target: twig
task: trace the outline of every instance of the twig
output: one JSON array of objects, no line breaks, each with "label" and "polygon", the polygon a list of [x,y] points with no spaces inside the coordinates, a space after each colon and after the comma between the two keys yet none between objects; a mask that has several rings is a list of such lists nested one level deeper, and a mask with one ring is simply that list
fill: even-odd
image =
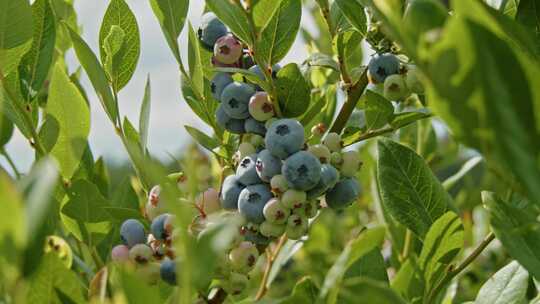
[{"label": "twig", "polygon": [[401,261],[404,262],[408,257],[410,252],[412,240],[412,233],[410,229],[407,229],[406,231],[404,244],[401,256]]},{"label": "twig", "polygon": [[495,238],[494,232],[490,232],[472,253],[459,265],[455,269],[449,268],[446,274],[432,290],[429,295],[423,303],[434,303],[434,299],[445,286],[457,275],[462,271],[478,257],[482,252]]},{"label": "twig", "polygon": [[367,69],[365,69],[362,73],[359,80],[355,84],[351,86],[347,89],[347,98],[340,111],[329,132],[341,133],[346,124],[363,92],[368,84]]},{"label": "twig", "polygon": [[267,262],[266,267],[259,289],[255,298],[256,301],[260,300],[265,295],[268,290],[267,284],[271,269],[276,258],[287,239],[286,234],[282,235],[274,251],[272,252],[268,249],[266,253],[267,255]]}]

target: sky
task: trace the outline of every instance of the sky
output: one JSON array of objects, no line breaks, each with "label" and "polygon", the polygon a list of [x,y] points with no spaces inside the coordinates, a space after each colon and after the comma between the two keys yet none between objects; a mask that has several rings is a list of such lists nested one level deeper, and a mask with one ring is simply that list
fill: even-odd
[{"label": "sky", "polygon": [[[128,4],[135,15],[139,26],[141,41],[140,58],[135,72],[131,80],[119,93],[119,104],[121,115],[128,117],[137,128],[139,111],[147,76],[151,79],[151,108],[148,146],[151,154],[163,160],[170,160],[169,153],[177,153],[193,140],[185,130],[183,125],[189,125],[210,133],[210,128],[199,119],[188,106],[181,95],[178,66],[171,53],[151,8],[148,0],[127,0]],[[81,80],[90,100],[91,112],[91,127],[89,141],[95,160],[102,155],[108,162],[119,162],[127,159],[127,153],[104,112],[94,91],[84,72]],[[99,54],[98,35],[102,18],[110,0],[75,0],[75,6],[82,29],[82,36],[95,52]],[[27,141],[17,132],[5,148],[21,172],[27,172],[33,162],[34,154]],[[291,62],[301,63],[307,56],[307,50],[299,34],[289,53],[282,61],[282,65]],[[188,17],[195,28],[199,25],[204,5],[203,0],[191,0]],[[67,54],[66,62],[70,71],[74,71],[80,64],[71,49]],[[187,58],[187,35],[185,28],[178,40],[183,58]],[[314,30],[313,22],[305,12],[302,17],[302,24],[310,30]],[[0,164],[5,168],[9,168],[4,158],[0,156]]]}]

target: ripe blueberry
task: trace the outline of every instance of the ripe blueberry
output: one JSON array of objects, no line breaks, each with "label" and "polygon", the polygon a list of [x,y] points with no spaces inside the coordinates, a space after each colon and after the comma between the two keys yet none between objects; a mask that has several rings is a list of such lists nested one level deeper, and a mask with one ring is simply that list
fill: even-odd
[{"label": "ripe blueberry", "polygon": [[226,177],[223,183],[220,197],[222,206],[224,209],[231,210],[238,210],[238,201],[241,191],[246,187],[240,183],[235,175],[231,175]]},{"label": "ripe blueberry", "polygon": [[264,122],[262,122],[258,121],[251,117],[250,117],[245,120],[245,125],[244,125],[246,133],[254,134],[264,136],[266,133],[266,128]]},{"label": "ripe blueberry", "polygon": [[368,69],[369,75],[374,83],[380,83],[384,82],[386,78],[390,75],[397,74],[400,68],[400,63],[398,58],[394,55],[390,53],[386,53],[384,54],[376,55],[369,61],[368,65]]},{"label": "ripe blueberry", "polygon": [[170,216],[166,213],[160,215],[153,220],[151,224],[151,229],[150,229],[153,236],[158,240],[164,240],[168,237],[167,233],[165,229],[165,223],[166,219]]},{"label": "ripe blueberry", "polygon": [[176,262],[172,260],[168,259],[165,259],[165,260],[161,262],[160,269],[160,276],[162,280],[171,285],[175,285],[177,284],[176,271]]},{"label": "ripe blueberry", "polygon": [[307,192],[307,199],[315,199],[319,197],[324,194],[327,190],[335,186],[339,179],[340,174],[337,169],[332,166],[328,164],[323,164],[321,167],[321,178],[317,186]]},{"label": "ripe blueberry", "polygon": [[220,21],[214,13],[208,12],[202,16],[201,24],[197,32],[198,38],[202,45],[204,47],[209,50],[213,50],[214,45],[219,38],[227,34],[227,29],[225,25]]},{"label": "ripe blueberry", "polygon": [[236,119],[232,118],[226,113],[222,104],[220,104],[216,112],[216,121],[219,126],[228,131],[235,134],[241,134],[245,133],[245,129],[244,125],[245,123],[243,119]]},{"label": "ripe blueberry", "polygon": [[249,101],[251,97],[255,92],[254,88],[249,84],[237,82],[233,82],[225,87],[222,93],[221,98],[223,109],[231,118],[240,119],[245,119],[249,117],[249,113],[248,109]]},{"label": "ripe blueberry", "polygon": [[305,139],[304,134],[304,130],[299,121],[292,119],[280,119],[271,124],[266,135],[265,140],[266,148],[275,156],[284,159],[297,152],[303,148]]},{"label": "ripe blueberry", "polygon": [[236,172],[237,177],[239,182],[247,186],[248,185],[258,184],[261,183],[261,179],[260,179],[256,169],[257,154],[253,154],[243,158],[239,163]]},{"label": "ripe blueberry", "polygon": [[120,236],[124,244],[125,244],[130,248],[138,244],[142,244],[146,241],[146,237],[144,227],[138,220],[134,219],[129,219],[124,221],[120,229]]},{"label": "ripe blueberry", "polygon": [[272,155],[269,150],[264,149],[257,154],[256,165],[256,171],[261,180],[265,182],[270,182],[273,177],[281,173],[281,169],[282,163],[280,159]]},{"label": "ripe blueberry", "polygon": [[263,184],[257,184],[248,186],[241,192],[238,201],[238,209],[241,215],[245,217],[247,221],[258,224],[264,222],[263,208],[272,197],[272,194],[268,186]]},{"label": "ripe blueberry", "polygon": [[210,85],[212,96],[219,102],[221,102],[221,95],[223,91],[226,86],[233,82],[233,80],[229,73],[217,72],[214,76],[211,81]]},{"label": "ripe blueberry", "polygon": [[286,179],[290,187],[299,190],[306,191],[311,189],[319,183],[320,177],[321,163],[314,155],[306,151],[299,151],[285,160],[282,167],[282,173]]},{"label": "ripe blueberry", "polygon": [[352,178],[345,178],[336,184],[334,187],[327,191],[325,198],[328,206],[333,209],[341,209],[346,207],[353,203],[360,195],[361,190],[359,184],[356,179]]}]

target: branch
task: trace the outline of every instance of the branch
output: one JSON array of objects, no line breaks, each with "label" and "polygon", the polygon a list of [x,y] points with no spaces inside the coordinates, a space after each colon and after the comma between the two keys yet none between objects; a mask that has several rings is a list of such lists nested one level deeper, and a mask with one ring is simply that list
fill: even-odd
[{"label": "branch", "polygon": [[340,111],[329,132],[341,133],[354,109],[357,103],[365,89],[368,84],[367,69],[365,69],[362,73],[359,80],[353,85],[347,89],[347,98]]},{"label": "branch", "polygon": [[267,253],[267,262],[265,270],[259,289],[255,298],[255,302],[259,300],[265,295],[268,290],[267,284],[270,272],[272,268],[274,262],[281,249],[285,243],[287,239],[286,235],[284,233],[280,239],[274,251],[267,250],[266,255]]}]

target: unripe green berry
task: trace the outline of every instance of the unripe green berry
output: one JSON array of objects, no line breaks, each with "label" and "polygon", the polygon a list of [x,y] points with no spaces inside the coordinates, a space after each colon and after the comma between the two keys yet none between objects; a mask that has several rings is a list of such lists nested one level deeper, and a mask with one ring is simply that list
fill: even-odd
[{"label": "unripe green berry", "polygon": [[226,285],[225,288],[227,292],[233,295],[236,295],[241,293],[247,286],[249,282],[247,275],[240,273],[235,272],[231,272],[229,276],[228,275],[228,280]]},{"label": "unripe green berry", "polygon": [[278,119],[274,117],[271,118],[267,120],[266,120],[265,124],[265,128],[268,129],[269,129],[273,122],[277,121]]},{"label": "unripe green berry", "polygon": [[418,94],[423,94],[424,92],[424,87],[421,81],[420,80],[420,73],[415,65],[410,65],[409,64],[407,73],[405,77],[405,80],[407,88],[412,92]]},{"label": "unripe green berry", "polygon": [[151,262],[149,263],[148,263],[137,265],[136,272],[137,277],[148,284],[152,285],[157,284],[160,278],[160,264],[155,262]]},{"label": "unripe green berry", "polygon": [[129,256],[131,260],[137,263],[143,264],[149,262],[151,259],[153,255],[152,249],[147,245],[145,244],[137,244],[131,248],[129,252]]},{"label": "unripe green berry", "polygon": [[354,177],[360,168],[361,164],[361,161],[359,156],[357,152],[355,151],[349,151],[342,153],[342,158],[343,160],[340,169],[341,175],[347,177]]},{"label": "unripe green berry", "polygon": [[245,241],[241,243],[229,253],[229,260],[233,269],[241,273],[247,273],[254,267],[259,256],[259,254],[256,247],[253,243]]},{"label": "unripe green berry", "polygon": [[286,221],[290,211],[286,209],[281,203],[279,199],[273,198],[267,202],[263,209],[263,213],[266,220],[268,222],[276,224],[284,224]]},{"label": "unripe green berry", "polygon": [[331,132],[324,137],[323,143],[330,151],[335,152],[340,152],[342,148],[341,140],[341,136],[335,132]]},{"label": "unripe green berry", "polygon": [[281,201],[282,205],[286,208],[291,209],[299,207],[303,203],[306,201],[307,196],[306,192],[292,189],[288,189],[283,195]]},{"label": "unripe green berry", "polygon": [[320,123],[312,127],[311,131],[311,135],[316,138],[321,138],[322,136],[326,131],[326,127],[324,124]]},{"label": "unripe green berry", "polygon": [[304,203],[301,208],[293,209],[292,213],[300,216],[304,218],[312,218],[316,216],[318,209],[318,202],[314,200],[312,200]]},{"label": "unripe green berry", "polygon": [[283,175],[279,174],[272,177],[270,183],[272,191],[277,194],[283,194],[284,192],[288,190],[288,185],[287,181]]},{"label": "unripe green berry", "polygon": [[289,239],[297,240],[301,238],[303,236],[307,234],[308,226],[308,224],[307,219],[297,214],[292,214],[289,218],[287,224],[286,230],[286,234]]},{"label": "unripe green berry", "polygon": [[330,162],[331,154],[330,150],[324,145],[322,144],[315,144],[317,145],[309,146],[308,151],[317,157],[321,163],[326,163]]},{"label": "unripe green berry", "polygon": [[263,236],[276,238],[282,235],[285,231],[286,225],[284,224],[280,224],[272,223],[268,221],[264,221],[260,226],[260,232]]},{"label": "unripe green berry", "polygon": [[343,161],[343,160],[342,156],[340,152],[332,152],[331,155],[331,159],[330,161],[331,165],[332,165],[337,168],[340,168]]},{"label": "unripe green berry", "polygon": [[256,153],[256,149],[255,149],[254,145],[249,142],[242,142],[239,146],[238,150],[239,154],[239,159],[243,159],[245,157]]},{"label": "unripe green berry", "polygon": [[401,100],[408,96],[409,94],[405,81],[402,75],[395,74],[387,77],[384,83],[384,97],[388,99],[388,100],[397,101]]},{"label": "unripe green berry", "polygon": [[264,145],[264,137],[261,137],[263,136],[257,134],[253,134],[252,136],[251,134],[250,143],[255,147],[260,147]]}]

